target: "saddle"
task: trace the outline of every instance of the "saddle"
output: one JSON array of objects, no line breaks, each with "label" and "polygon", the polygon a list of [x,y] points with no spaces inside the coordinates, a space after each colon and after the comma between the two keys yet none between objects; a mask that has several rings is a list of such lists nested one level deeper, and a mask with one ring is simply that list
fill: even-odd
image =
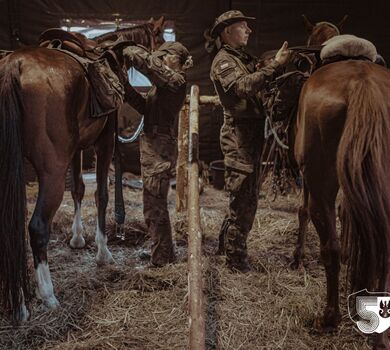
[{"label": "saddle", "polygon": [[93,60],[97,60],[108,50],[113,50],[121,46],[133,44],[135,43],[124,40],[120,35],[115,41],[106,41],[99,43],[92,39],[87,38],[85,35],[77,32],[70,32],[57,28],[51,28],[41,33],[39,40],[39,47],[59,48],[73,53],[81,57],[84,57]]},{"label": "saddle", "polygon": [[39,46],[43,47],[56,48],[60,48],[66,50],[75,54],[81,57],[87,57],[93,60],[98,59],[102,52],[98,47],[97,41],[90,39],[79,33],[73,32],[68,32],[58,28],[50,28],[42,33],[39,38]]},{"label": "saddle", "polygon": [[377,52],[376,48],[373,43],[365,39],[354,36],[354,35],[345,34],[333,37],[325,42],[321,50],[320,57],[323,64],[327,64],[333,62],[350,59],[365,60],[375,62],[377,57]]},{"label": "saddle", "polygon": [[74,32],[69,32],[56,28],[52,28],[45,31],[40,35],[39,42],[39,46],[61,51],[75,59],[84,69],[85,74],[91,85],[90,107],[91,113],[91,117],[97,117],[104,116],[118,109],[123,102],[124,96],[124,86],[127,82],[127,73],[123,69],[120,61],[115,52],[115,50],[123,46],[136,45],[132,42],[123,40],[119,35],[116,41],[106,41],[98,44],[95,40],[89,39],[82,34]]}]

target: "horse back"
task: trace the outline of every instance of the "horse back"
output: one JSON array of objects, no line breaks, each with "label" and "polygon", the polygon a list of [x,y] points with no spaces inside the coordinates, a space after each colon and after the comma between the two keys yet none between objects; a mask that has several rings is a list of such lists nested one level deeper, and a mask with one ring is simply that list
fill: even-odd
[{"label": "horse back", "polygon": [[[36,149],[49,148],[53,143],[62,149],[70,149],[84,143],[89,143],[83,138],[94,140],[101,131],[105,122],[104,117],[99,120],[93,120],[89,118],[90,112],[89,106],[90,86],[82,67],[76,60],[62,52],[45,48],[24,48],[16,51],[0,61],[1,65],[11,65],[16,62],[19,66],[20,84],[24,110],[26,111],[23,123],[24,142],[28,151],[34,152],[30,145],[39,145]],[[30,132],[34,129],[38,132]]]},{"label": "horse back", "polygon": [[56,93],[60,93],[65,89],[67,89],[75,83],[83,80],[84,76],[83,68],[76,60],[62,52],[55,50],[44,48],[25,48],[14,51],[11,55],[6,57],[4,64],[10,63],[18,60],[20,69],[20,78],[22,86],[25,89],[32,85],[35,89],[37,84],[41,84],[39,94],[45,92],[45,85],[48,87],[47,92],[51,91]]},{"label": "horse back", "polygon": [[315,147],[325,150],[330,163],[335,163],[337,149],[348,114],[350,96],[352,96],[357,85],[363,82],[373,84],[384,98],[378,99],[387,105],[390,112],[390,101],[384,97],[390,95],[390,71],[382,66],[366,61],[353,61],[349,60],[332,63],[324,66],[314,72],[304,85],[300,96],[297,120],[297,136],[295,146],[295,152],[298,162],[302,165],[310,154],[316,154],[310,148]]},{"label": "horse back", "polygon": [[351,91],[358,82],[365,81],[369,81],[377,85],[382,90],[388,90],[390,83],[390,70],[380,65],[367,61],[349,60],[328,64],[315,71],[305,84],[305,92],[301,93],[303,98],[313,98],[312,94],[321,91],[322,95],[317,97],[327,99],[342,98],[346,100]]}]

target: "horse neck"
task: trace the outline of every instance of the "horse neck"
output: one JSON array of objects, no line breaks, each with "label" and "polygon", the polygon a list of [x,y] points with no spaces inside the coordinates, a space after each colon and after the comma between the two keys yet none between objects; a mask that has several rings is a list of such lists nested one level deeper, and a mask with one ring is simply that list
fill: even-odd
[{"label": "horse neck", "polygon": [[154,45],[153,34],[151,30],[148,25],[140,25],[136,26],[127,28],[119,29],[114,32],[107,33],[93,38],[99,43],[110,40],[111,41],[115,41],[120,38],[125,41],[133,41],[134,43],[142,45],[151,50],[154,50]]},{"label": "horse neck", "polygon": [[136,43],[144,46],[151,50],[155,49],[154,48],[154,45],[153,34],[148,25],[143,25],[131,28],[127,28],[123,30],[119,33],[125,41],[132,41]]}]

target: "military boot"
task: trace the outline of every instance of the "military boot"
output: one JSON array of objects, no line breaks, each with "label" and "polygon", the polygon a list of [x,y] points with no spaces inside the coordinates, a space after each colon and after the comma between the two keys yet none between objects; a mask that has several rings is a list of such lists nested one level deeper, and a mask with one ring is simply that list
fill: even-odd
[{"label": "military boot", "polygon": [[151,264],[155,266],[160,267],[173,262],[176,260],[172,239],[172,237],[170,225],[162,225],[158,226],[158,232],[152,233],[152,240],[153,240],[151,252]]},{"label": "military boot", "polygon": [[224,255],[225,253],[225,236],[230,222],[228,218],[226,217],[225,217],[220,230],[219,237],[218,248],[215,254],[218,255]]},{"label": "military boot", "polygon": [[251,271],[252,269],[251,265],[249,264],[248,257],[246,256],[228,256],[227,254],[226,260],[226,264],[228,268],[234,272],[246,273]]},{"label": "military boot", "polygon": [[246,246],[247,233],[242,232],[233,224],[231,224],[226,231],[225,240],[226,263],[229,268],[234,271],[245,273],[250,271],[251,267],[248,261],[247,252],[247,244]]}]

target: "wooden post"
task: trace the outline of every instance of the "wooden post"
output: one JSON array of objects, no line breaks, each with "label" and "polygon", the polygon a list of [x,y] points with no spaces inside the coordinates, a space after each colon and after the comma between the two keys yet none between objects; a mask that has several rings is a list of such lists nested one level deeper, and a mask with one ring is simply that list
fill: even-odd
[{"label": "wooden post", "polygon": [[187,170],[188,154],[188,145],[189,135],[188,131],[189,125],[189,107],[186,102],[181,110],[179,115],[178,130],[178,153],[176,171],[176,211],[179,212],[185,211],[187,208],[187,194],[188,174]]},{"label": "wooden post", "polygon": [[205,349],[205,325],[203,305],[203,289],[202,266],[202,252],[201,250],[202,236],[200,225],[199,190],[199,167],[198,163],[199,157],[199,135],[198,131],[199,117],[199,87],[195,85],[191,87],[190,107],[189,130],[189,165],[188,169],[189,173],[188,196],[188,217],[189,231],[188,254],[188,264],[189,302],[190,350],[201,350]]},{"label": "wooden post", "polygon": [[[179,213],[187,210],[188,176],[187,167],[189,134],[188,130],[189,126],[189,111],[190,95],[186,95],[185,103],[180,111],[178,127],[178,153],[176,169],[176,211]],[[199,105],[208,104],[220,105],[219,97],[215,95],[211,96],[204,95],[206,96],[199,96],[198,103]]]}]

